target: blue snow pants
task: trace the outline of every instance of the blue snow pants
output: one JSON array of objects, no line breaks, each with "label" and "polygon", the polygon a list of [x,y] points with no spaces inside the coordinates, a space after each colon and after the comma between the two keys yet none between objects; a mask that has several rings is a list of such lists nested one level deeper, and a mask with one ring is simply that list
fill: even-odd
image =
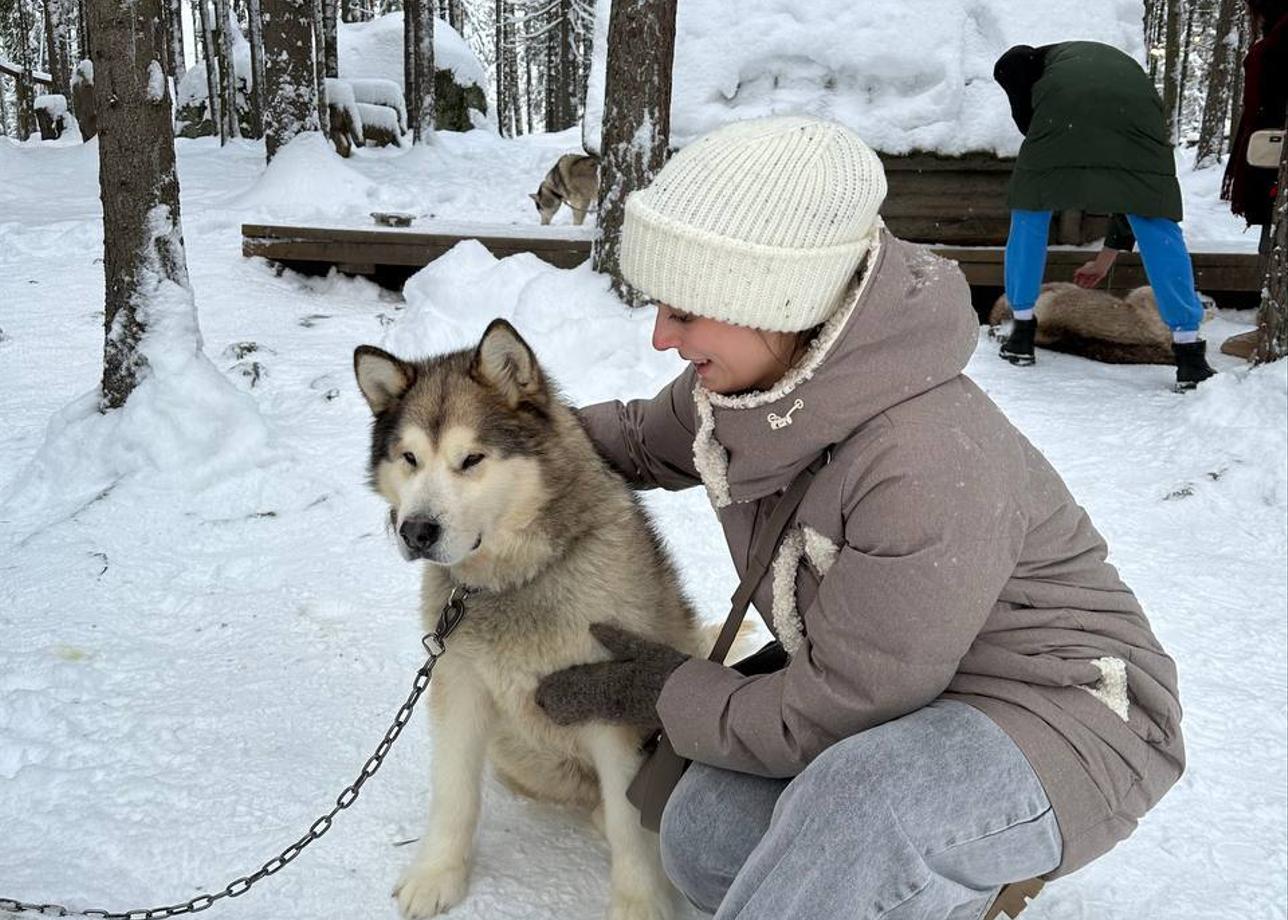
[{"label": "blue snow pants", "polygon": [[[1142,260],[1163,321],[1174,332],[1192,332],[1198,329],[1204,313],[1195,290],[1192,264],[1178,223],[1167,218],[1147,218],[1128,213],[1127,217],[1139,246]],[[1005,255],[1005,282],[1006,294],[1013,310],[1033,309],[1044,275],[1051,211],[1012,210],[1010,230]]]}]

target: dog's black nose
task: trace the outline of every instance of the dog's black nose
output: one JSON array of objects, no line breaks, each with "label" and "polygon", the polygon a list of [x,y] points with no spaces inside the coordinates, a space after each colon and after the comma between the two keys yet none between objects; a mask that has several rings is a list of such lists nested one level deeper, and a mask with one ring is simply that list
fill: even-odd
[{"label": "dog's black nose", "polygon": [[399,534],[409,549],[423,555],[438,541],[442,529],[437,522],[429,518],[412,518],[404,521],[399,530]]}]

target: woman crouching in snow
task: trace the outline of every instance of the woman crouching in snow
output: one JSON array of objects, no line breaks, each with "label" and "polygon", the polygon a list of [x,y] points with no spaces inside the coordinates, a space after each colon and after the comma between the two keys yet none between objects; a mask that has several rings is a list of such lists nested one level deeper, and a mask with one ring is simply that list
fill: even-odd
[{"label": "woman crouching in snow", "polygon": [[779,671],[750,675],[627,635],[607,635],[615,660],[561,671],[543,680],[537,701],[559,723],[604,719],[662,726],[678,753],[695,761],[673,792],[661,821],[662,857],[669,876],[692,902],[720,918],[974,918],[996,914],[999,889],[1012,882],[1068,874],[1122,841],[1181,774],[1184,761],[1176,671],[1133,595],[1106,559],[1107,545],[1047,461],[963,372],[979,334],[966,283],[957,267],[887,233],[877,214],[887,188],[880,160],[852,132],[831,122],[784,116],[727,125],[682,150],[627,204],[620,263],[626,281],[658,304],[653,346],[678,350],[691,366],[654,399],[585,407],[580,414],[603,455],[636,487],[706,488],[740,574],[781,493],[807,468],[816,471],[753,599],[791,659]]}]

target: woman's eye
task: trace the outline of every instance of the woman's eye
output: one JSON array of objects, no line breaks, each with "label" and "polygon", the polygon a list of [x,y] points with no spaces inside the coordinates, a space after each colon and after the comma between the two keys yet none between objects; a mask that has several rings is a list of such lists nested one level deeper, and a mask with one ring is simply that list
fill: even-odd
[{"label": "woman's eye", "polygon": [[416,457],[411,451],[402,453],[402,457],[412,468],[416,468],[418,464]]},{"label": "woman's eye", "polygon": [[465,457],[461,464],[461,469],[463,470],[468,469],[478,464],[484,459],[484,455],[480,453],[471,453]]}]

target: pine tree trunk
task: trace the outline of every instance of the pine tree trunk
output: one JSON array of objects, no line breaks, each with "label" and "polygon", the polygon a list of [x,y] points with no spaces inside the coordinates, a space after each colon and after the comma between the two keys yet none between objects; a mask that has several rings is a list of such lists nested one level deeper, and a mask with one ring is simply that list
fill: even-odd
[{"label": "pine tree trunk", "polygon": [[9,136],[11,132],[11,128],[6,94],[3,89],[2,85],[0,85],[0,136]]},{"label": "pine tree trunk", "polygon": [[551,7],[542,26],[543,32],[542,45],[544,52],[545,72],[544,81],[543,104],[545,131],[550,132],[559,130],[560,115],[558,99],[558,89],[560,84],[559,65],[560,60],[556,17],[558,13],[557,7]]},{"label": "pine tree trunk", "polygon": [[210,7],[214,0],[194,0],[199,11],[201,26],[201,44],[205,65],[208,88],[208,105],[210,117],[220,138],[221,146],[228,142],[227,126],[223,116],[222,99],[218,60],[211,20],[212,14]]},{"label": "pine tree trunk", "polygon": [[1189,0],[1186,8],[1184,36],[1182,40],[1182,56],[1178,88],[1177,109],[1177,139],[1179,139],[1186,123],[1185,117],[1186,107],[1186,92],[1189,76],[1191,47],[1193,34],[1194,16],[1199,0]]},{"label": "pine tree trunk", "polygon": [[559,6],[560,24],[559,28],[560,50],[560,78],[558,92],[560,112],[560,128],[564,129],[574,126],[576,119],[576,104],[578,71],[573,0],[560,0]]},{"label": "pine tree trunk", "polygon": [[255,137],[264,137],[264,121],[265,75],[262,15],[260,0],[248,0],[247,6],[250,50],[251,50],[251,114],[252,128]]},{"label": "pine tree trunk", "polygon": [[578,82],[577,89],[577,121],[581,121],[584,117],[593,50],[593,43],[594,21],[592,16],[589,21],[583,23],[579,40]]},{"label": "pine tree trunk", "polygon": [[325,81],[326,77],[326,46],[323,7],[325,0],[312,0],[310,7],[312,26],[312,66],[315,88],[315,104],[320,130],[324,136],[329,136],[329,111],[327,106]]},{"label": "pine tree trunk", "polygon": [[77,17],[78,8],[76,0],[59,0],[61,7],[61,14],[66,37],[66,58],[69,69],[69,86],[70,84],[70,73],[74,71],[75,63],[82,59],[79,42],[81,32]]},{"label": "pine tree trunk", "polygon": [[463,0],[448,0],[448,13],[449,23],[463,38],[466,24],[466,15]]},{"label": "pine tree trunk", "polygon": [[1164,0],[1145,0],[1144,7],[1144,26],[1145,44],[1151,80],[1158,84],[1158,56],[1152,53],[1155,48],[1159,46],[1160,26],[1162,19],[1160,14]]},{"label": "pine tree trunk", "polygon": [[218,46],[220,50],[221,101],[226,131],[229,138],[239,138],[241,134],[237,105],[237,80],[232,36],[233,32],[230,22],[230,0],[214,0],[217,23]]},{"label": "pine tree trunk", "polygon": [[44,0],[44,6],[46,29],[46,39],[49,51],[49,72],[52,79],[51,92],[63,95],[65,99],[70,100],[70,75],[71,69],[66,24],[63,18],[63,9],[61,0]]},{"label": "pine tree trunk", "polygon": [[494,61],[496,108],[498,131],[502,136],[506,136],[509,117],[509,108],[505,96],[507,85],[504,72],[505,64],[505,35],[504,22],[506,14],[504,0],[494,0],[494,46],[495,52]]},{"label": "pine tree trunk", "polygon": [[1235,30],[1238,36],[1233,56],[1232,71],[1234,82],[1230,92],[1231,112],[1230,124],[1232,133],[1238,129],[1242,115],[1242,103],[1244,88],[1244,77],[1243,62],[1252,40],[1250,23],[1246,4],[1239,3],[1235,18]]},{"label": "pine tree trunk", "polygon": [[1273,211],[1270,232],[1270,252],[1262,292],[1262,298],[1258,314],[1258,338],[1256,363],[1265,363],[1288,357],[1288,145],[1284,145],[1279,166],[1278,191]]},{"label": "pine tree trunk", "polygon": [[325,58],[326,64],[325,75],[334,78],[338,77],[338,41],[337,28],[338,0],[323,0],[323,20],[325,36]]},{"label": "pine tree trunk", "polygon": [[34,84],[30,74],[33,68],[33,56],[31,52],[30,39],[32,28],[32,11],[28,4],[29,0],[16,0],[18,27],[19,31],[17,52],[18,58],[17,63],[21,71],[15,82],[18,138],[24,141],[28,139],[35,129],[36,125],[34,109]]},{"label": "pine tree trunk", "polygon": [[415,0],[405,0],[403,5],[404,23],[403,48],[404,66],[404,99],[408,113],[409,129],[416,133],[417,127],[416,122],[419,111],[419,95],[418,72],[416,65],[417,23],[420,9]]},{"label": "pine tree trunk", "polygon": [[519,103],[520,99],[518,65],[516,16],[513,0],[506,0],[505,5],[504,34],[506,97],[508,101],[508,111],[510,122],[510,135],[515,136],[523,132]]},{"label": "pine tree trunk", "polygon": [[1232,82],[1232,72],[1239,64],[1233,55],[1234,21],[1236,8],[1243,0],[1220,0],[1214,34],[1212,59],[1208,71],[1208,83],[1196,153],[1196,168],[1200,169],[1214,164],[1222,156],[1226,131],[1226,117],[1230,107],[1229,94]]},{"label": "pine tree trunk", "polygon": [[79,15],[79,56],[81,60],[92,59],[92,31],[90,25],[90,14],[85,0],[77,0]]},{"label": "pine tree trunk", "polygon": [[169,11],[168,34],[170,53],[170,73],[174,80],[176,89],[186,73],[186,64],[184,50],[182,0],[162,0],[165,7]]},{"label": "pine tree trunk", "polygon": [[320,130],[316,88],[313,72],[311,6],[309,0],[262,0],[263,32],[265,60],[264,123],[267,159],[271,162],[277,151],[300,133]]},{"label": "pine tree trunk", "polygon": [[[535,132],[536,126],[534,119],[533,100],[536,89],[532,50],[529,42],[525,44],[524,52],[525,80],[524,104],[523,108],[526,124],[526,130],[530,133]],[[532,27],[532,19],[525,11],[524,22],[524,34],[530,34]]]},{"label": "pine tree trunk", "polygon": [[1167,0],[1166,17],[1166,46],[1163,82],[1163,108],[1168,120],[1169,134],[1172,143],[1176,143],[1178,131],[1177,119],[1179,97],[1181,0]]},{"label": "pine tree trunk", "polygon": [[434,28],[435,18],[432,0],[407,0],[408,4],[416,8],[414,60],[417,93],[414,120],[414,143],[426,143],[433,137],[435,119],[434,48]]},{"label": "pine tree trunk", "polygon": [[91,0],[95,40],[95,83],[104,104],[98,106],[99,168],[104,225],[105,323],[104,365],[100,403],[102,412],[121,407],[148,372],[147,359],[140,347],[145,336],[163,327],[170,336],[191,330],[192,342],[174,341],[176,347],[200,348],[195,309],[189,285],[183,243],[169,95],[158,61],[162,49],[155,45],[155,23],[161,18],[160,0]]},{"label": "pine tree trunk", "polygon": [[609,20],[605,96],[599,178],[598,214],[599,234],[592,255],[595,270],[611,275],[616,289],[633,302],[635,296],[625,290],[620,276],[619,249],[626,197],[630,192],[647,186],[665,162],[669,136],[672,75],[675,35],[676,0],[615,0]]}]

